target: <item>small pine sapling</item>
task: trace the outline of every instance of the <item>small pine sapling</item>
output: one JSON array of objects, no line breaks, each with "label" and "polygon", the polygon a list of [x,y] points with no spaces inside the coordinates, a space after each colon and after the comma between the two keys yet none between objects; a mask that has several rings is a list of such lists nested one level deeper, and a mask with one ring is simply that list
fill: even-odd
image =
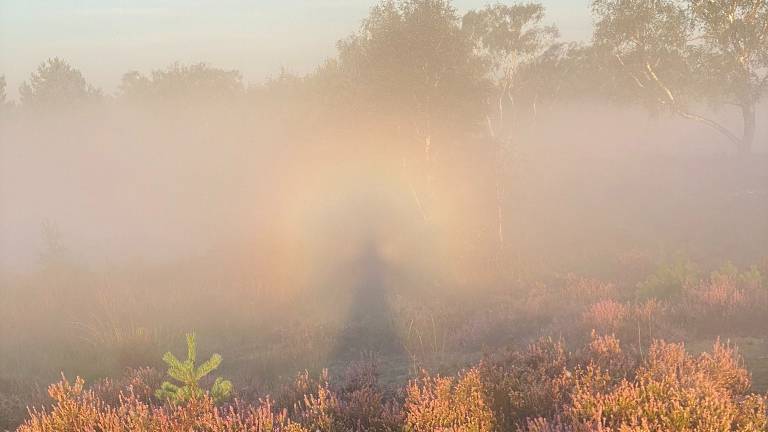
[{"label": "small pine sapling", "polygon": [[[203,396],[205,392],[200,385],[200,380],[219,367],[222,357],[218,354],[213,354],[210,359],[195,368],[196,356],[196,338],[195,333],[190,333],[186,336],[187,344],[187,359],[182,362],[170,352],[166,352],[163,356],[163,360],[168,366],[167,374],[181,384],[177,385],[167,381],[163,382],[160,389],[156,390],[155,394],[158,399],[167,400],[173,403],[185,402],[191,399]],[[212,386],[209,393],[216,404],[230,397],[232,390],[232,383],[218,376]]]}]

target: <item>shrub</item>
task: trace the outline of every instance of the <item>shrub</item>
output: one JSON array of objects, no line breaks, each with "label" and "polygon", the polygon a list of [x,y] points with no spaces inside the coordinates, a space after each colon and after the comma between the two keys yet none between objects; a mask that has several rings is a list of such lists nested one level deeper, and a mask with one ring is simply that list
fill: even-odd
[{"label": "shrub", "polygon": [[40,388],[36,383],[30,380],[20,380],[0,379],[0,430],[11,430],[23,422],[27,415],[27,405],[33,404],[37,405],[42,404],[48,399],[44,388]]},{"label": "shrub", "polygon": [[335,393],[330,389],[330,385],[326,381],[319,385],[316,392],[304,395],[304,401],[295,410],[298,419],[299,417],[302,423],[309,426],[310,430],[331,431],[337,430],[341,427],[341,422],[338,414],[341,410],[341,402]]},{"label": "shrub", "polygon": [[238,403],[226,408],[218,408],[209,395],[191,398],[184,404],[169,405],[153,407],[139,400],[132,393],[122,394],[117,406],[111,406],[105,402],[93,391],[85,389],[83,379],[77,378],[73,384],[64,378],[60,382],[49,387],[49,394],[55,400],[51,410],[30,409],[30,418],[18,428],[18,432],[96,431],[105,432],[143,432],[200,431],[309,432],[304,428],[289,420],[285,411],[275,413],[271,400],[265,399],[255,406],[243,406]]},{"label": "shrub", "polygon": [[[196,338],[194,333],[186,334],[187,344],[187,358],[183,363],[170,352],[165,352],[163,359],[168,366],[167,374],[183,385],[178,386],[167,381],[162,383],[161,387],[155,392],[157,399],[167,400],[173,403],[186,402],[193,398],[198,398],[207,393],[201,388],[200,381],[219,366],[222,360],[220,354],[213,354],[211,358],[198,367],[195,367],[196,357]],[[230,397],[232,389],[232,385],[230,381],[217,377],[213,384],[209,393],[215,402],[220,402]]]},{"label": "shrub", "polygon": [[407,389],[407,397],[405,405],[405,421],[404,430],[412,432],[431,432],[440,431],[463,432],[489,432],[494,430],[494,418],[484,391],[479,370],[473,368],[461,373],[458,378],[444,377],[431,377],[427,375],[418,380],[411,382]]},{"label": "shrub", "polygon": [[637,285],[637,297],[642,300],[652,298],[662,299],[663,300],[677,297],[681,294],[683,289],[687,284],[695,282],[697,275],[697,270],[695,266],[691,261],[680,258],[674,259],[674,261],[660,265],[653,274]]},{"label": "shrub", "polygon": [[600,280],[581,277],[569,276],[566,282],[564,293],[566,299],[572,302],[582,303],[587,302],[594,302],[612,297],[616,292],[616,288],[612,283],[600,281]]},{"label": "shrub", "polygon": [[642,346],[649,346],[655,338],[661,338],[670,337],[677,332],[679,332],[678,328],[670,322],[670,306],[666,303],[652,298],[633,306],[632,314],[637,334],[638,350],[642,351]]},{"label": "shrub", "polygon": [[[147,369],[130,371],[123,380],[103,382],[88,390],[79,377],[72,384],[65,378],[48,388],[54,402],[49,409],[31,409],[29,419],[19,428],[19,432],[96,431],[105,432],[159,432],[182,431],[231,432],[337,432],[444,431],[461,432],[521,431],[538,432],[637,431],[736,431],[755,432],[768,430],[768,405],[765,397],[749,393],[750,379],[736,351],[718,341],[710,353],[691,357],[682,344],[655,342],[642,362],[635,369],[633,359],[626,355],[615,337],[593,333],[592,340],[578,356],[570,356],[560,343],[545,338],[531,345],[526,351],[513,353],[492,361],[488,360],[453,377],[429,376],[426,372],[407,386],[404,407],[386,399],[379,388],[373,364],[362,364],[352,370],[345,384],[337,388],[332,387],[325,372],[317,381],[302,373],[294,390],[304,393],[292,412],[277,407],[267,396],[251,405],[236,401],[224,407],[217,406],[209,393],[194,393],[184,404],[152,404],[146,379],[156,379],[157,374]],[[114,391],[123,386],[116,399]]]},{"label": "shrub", "polygon": [[142,368],[128,368],[120,378],[105,378],[92,385],[91,390],[102,400],[110,405],[115,406],[119,403],[121,395],[130,393],[139,400],[145,403],[152,403],[154,398],[156,388],[161,385],[163,376],[161,372],[148,367]]},{"label": "shrub", "polygon": [[294,405],[294,417],[310,430],[329,431],[381,432],[401,430],[402,412],[399,406],[392,401],[386,401],[377,383],[377,376],[371,365],[355,365],[351,369],[348,381],[342,389],[336,390],[331,387],[326,370],[318,380],[310,379],[307,373],[300,374],[293,388],[294,397],[304,389],[303,400]]},{"label": "shrub", "polygon": [[755,395],[745,395],[749,382],[746,371],[738,364],[739,360],[734,351],[717,343],[713,352],[693,358],[685,350],[682,344],[672,344],[657,342],[652,347],[646,361],[636,372],[636,377],[632,380],[624,379],[614,386],[609,379],[607,372],[593,365],[578,373],[569,410],[574,425],[603,428],[610,430],[655,431],[764,431],[768,425],[768,417],[765,398]]},{"label": "shrub", "polygon": [[484,391],[493,414],[498,430],[513,430],[524,425],[528,418],[554,416],[564,400],[567,389],[567,365],[569,358],[561,341],[554,341],[550,338],[543,338],[529,346],[525,351],[512,353],[504,358],[494,361],[485,361],[479,367]]},{"label": "shrub", "polygon": [[[525,427],[520,427],[519,431],[532,432],[572,432],[575,430],[558,419],[550,420],[541,417],[533,419],[527,419]],[[579,432],[590,432],[582,428]],[[596,430],[595,432],[600,432]]]},{"label": "shrub", "polygon": [[610,333],[617,333],[625,324],[629,314],[628,307],[621,303],[609,299],[599,301],[593,304],[584,312],[583,317],[585,323],[588,329],[592,330],[596,330],[603,334]]},{"label": "shrub", "polygon": [[600,335],[593,331],[591,336],[591,340],[584,351],[583,356],[580,360],[583,363],[607,372],[607,376],[611,378],[612,382],[617,382],[631,375],[635,365],[634,359],[622,350],[619,339],[612,335]]},{"label": "shrub", "polygon": [[719,334],[724,330],[740,332],[751,334],[756,322],[765,322],[765,317],[768,312],[768,295],[762,286],[762,275],[755,268],[745,271],[741,271],[731,264],[727,264],[711,274],[708,279],[686,287],[684,300],[678,310],[678,315],[689,327],[708,335]]}]

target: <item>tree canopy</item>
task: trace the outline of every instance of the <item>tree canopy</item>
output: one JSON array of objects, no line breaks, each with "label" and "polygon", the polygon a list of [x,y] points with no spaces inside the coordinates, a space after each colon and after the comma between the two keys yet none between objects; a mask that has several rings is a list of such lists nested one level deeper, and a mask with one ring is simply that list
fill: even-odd
[{"label": "tree canopy", "polygon": [[23,106],[53,106],[70,105],[85,101],[96,99],[102,95],[99,90],[87,83],[81,72],[62,59],[55,57],[40,64],[36,71],[32,73],[28,82],[24,82],[19,88],[20,100]]},{"label": "tree canopy", "polygon": [[187,65],[175,63],[165,69],[155,70],[148,77],[136,71],[129,72],[123,75],[120,87],[121,96],[135,99],[150,98],[161,98],[169,100],[187,100],[196,98],[207,100],[225,100],[240,95],[245,91],[240,72],[233,70],[226,70],[213,67],[205,63]]},{"label": "tree canopy", "polygon": [[4,75],[0,75],[0,105],[1,105],[5,104],[6,100],[6,80]]},{"label": "tree canopy", "polygon": [[362,102],[364,109],[392,119],[398,128],[405,128],[422,137],[431,136],[438,126],[457,125],[469,126],[479,123],[488,83],[482,58],[475,52],[472,40],[462,31],[461,18],[454,7],[446,0],[410,0],[396,1],[387,0],[375,6],[359,31],[338,43],[339,55],[338,66],[348,85],[347,89]]},{"label": "tree canopy", "polygon": [[[514,108],[515,102],[514,94],[521,91],[520,71],[525,67],[532,67],[537,59],[553,44],[558,35],[557,27],[542,25],[546,11],[542,5],[534,3],[510,5],[497,4],[474,11],[469,11],[463,18],[463,29],[475,43],[476,51],[484,59],[488,74],[492,80],[495,90],[489,104],[492,108],[487,117],[489,131],[492,136],[508,135],[501,130],[510,127],[510,123],[505,116],[505,107]],[[495,118],[496,126],[492,122],[491,117]]]},{"label": "tree canopy", "polygon": [[[726,137],[742,151],[749,151],[754,140],[755,118],[755,107],[765,93],[768,76],[768,4],[763,0],[595,0],[591,6],[595,17],[594,44],[607,55],[615,58],[618,68],[615,72],[625,78],[623,88],[633,88],[632,97],[654,109],[664,110],[710,126]],[[727,104],[739,107],[744,121],[741,133],[734,132],[715,121],[695,113],[697,106],[708,102],[716,108]]]},{"label": "tree canopy", "polygon": [[[358,30],[338,42],[336,55],[304,77],[284,73],[262,85],[246,88],[240,72],[200,63],[187,65],[178,63],[144,74],[133,70],[123,75],[116,98],[125,101],[168,101],[176,104],[247,101],[266,113],[301,112],[281,116],[303,122],[302,117],[324,118],[361,128],[375,128],[379,137],[391,136],[430,157],[433,141],[462,141],[469,137],[505,142],[521,127],[523,117],[534,119],[541,106],[576,98],[606,98],[644,106],[654,113],[667,113],[696,121],[717,131],[742,152],[750,151],[755,138],[756,108],[768,90],[768,3],[764,0],[592,0],[591,7],[595,20],[592,44],[560,41],[557,28],[547,23],[545,9],[540,3],[498,3],[461,14],[449,0],[382,0],[374,6]],[[57,57],[43,62],[19,88],[21,106],[72,106],[99,98],[102,93],[87,82],[79,70]],[[743,120],[743,127],[735,129],[708,116],[726,106],[737,111]],[[0,83],[0,102],[6,100],[4,79]]]}]

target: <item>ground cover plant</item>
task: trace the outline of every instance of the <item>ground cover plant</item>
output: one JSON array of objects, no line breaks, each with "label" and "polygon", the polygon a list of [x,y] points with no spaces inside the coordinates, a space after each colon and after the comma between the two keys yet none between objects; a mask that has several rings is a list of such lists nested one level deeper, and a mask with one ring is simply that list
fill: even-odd
[{"label": "ground cover plant", "polygon": [[81,377],[70,383],[66,378],[48,388],[53,403],[46,409],[31,409],[29,418],[18,430],[24,432],[74,430],[127,431],[200,430],[217,431],[441,431],[563,431],[633,430],[764,431],[768,429],[768,408],[766,396],[751,392],[749,374],[734,349],[717,341],[710,352],[693,356],[682,345],[656,340],[642,359],[624,351],[617,338],[593,334],[591,342],[576,353],[566,352],[561,342],[544,339],[529,346],[527,350],[495,359],[489,359],[447,377],[422,372],[422,376],[411,380],[398,396],[384,397],[372,371],[364,369],[342,385],[331,385],[324,374],[319,381],[309,380],[306,374],[299,376],[297,386],[307,393],[290,408],[282,408],[268,397],[250,403],[238,400],[220,407],[209,392],[191,395],[187,400],[169,404],[134,392],[135,382],[123,388],[117,401],[109,404],[98,389],[87,389]]},{"label": "ground cover plant", "polygon": [[[284,376],[255,381],[247,370],[227,369],[235,384],[205,376],[222,364],[222,357],[214,354],[209,361],[197,366],[198,348],[194,334],[186,335],[187,360],[164,355],[170,376],[186,386],[171,389],[156,361],[139,369],[129,367],[122,377],[96,379],[88,386],[82,378],[64,379],[48,388],[50,400],[28,393],[3,393],[9,418],[21,422],[27,405],[32,409],[20,431],[63,430],[91,427],[100,430],[171,430],[176,427],[210,430],[353,430],[357,431],[426,430],[533,430],[766,430],[765,378],[762,367],[768,346],[753,324],[765,318],[768,307],[762,273],[757,266],[740,269],[730,263],[680,284],[674,296],[660,299],[643,295],[648,279],[642,278],[632,286],[571,275],[551,282],[559,288],[526,288],[527,296],[502,296],[469,310],[466,305],[445,311],[419,309],[419,313],[431,317],[423,324],[409,317],[407,309],[396,319],[411,322],[411,332],[403,335],[402,345],[422,343],[420,351],[404,349],[400,354],[381,352],[335,358],[313,372],[283,369]],[[724,334],[745,345],[751,357],[745,361],[733,345],[717,337]],[[536,329],[511,337],[505,329],[519,329],[526,321],[536,322]],[[444,346],[423,343],[423,339],[440,337],[437,332],[445,332]],[[361,326],[356,337],[365,338],[367,329]]]},{"label": "ground cover plant", "polygon": [[764,0],[638,0],[542,1],[394,0],[194,1],[194,8],[173,0],[150,6],[121,1],[33,2],[0,0],[0,353],[0,431],[39,432],[244,432],[573,432],[768,431],[768,2]]}]

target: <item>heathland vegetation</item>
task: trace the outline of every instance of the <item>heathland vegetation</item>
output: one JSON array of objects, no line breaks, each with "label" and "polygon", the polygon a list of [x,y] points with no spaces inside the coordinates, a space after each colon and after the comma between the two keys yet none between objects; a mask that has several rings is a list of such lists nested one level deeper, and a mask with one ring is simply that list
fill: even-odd
[{"label": "heathland vegetation", "polygon": [[590,42],[564,42],[539,3],[496,4],[460,13],[448,0],[386,0],[376,4],[358,29],[337,43],[337,54],[304,76],[284,71],[260,84],[247,84],[239,72],[204,64],[174,64],[151,72],[127,71],[114,94],[93,87],[77,67],[58,57],[45,60],[19,88],[17,101],[7,99],[5,78],[0,86],[0,430],[41,431],[467,431],[768,431],[768,165],[764,98],[768,89],[768,4],[763,0],[593,0],[594,32]]}]

